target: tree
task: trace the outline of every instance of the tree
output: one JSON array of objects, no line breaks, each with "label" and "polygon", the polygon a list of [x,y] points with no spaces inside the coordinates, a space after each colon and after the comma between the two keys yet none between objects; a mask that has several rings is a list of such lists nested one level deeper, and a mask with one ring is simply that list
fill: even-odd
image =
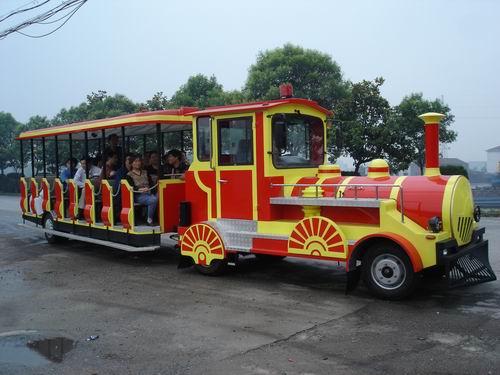
[{"label": "tree", "polygon": [[77,122],[93,120],[139,112],[139,105],[130,100],[125,96],[120,94],[116,94],[113,96],[109,96],[106,91],[100,90],[97,93],[93,92],[87,96],[87,101],[75,107],[71,107],[68,109],[62,109],[52,120],[52,125],[67,124]]},{"label": "tree", "polygon": [[250,100],[266,100],[279,98],[279,85],[283,83],[291,83],[294,88],[295,97],[307,98],[316,101],[325,108],[331,109],[341,99],[346,95],[347,86],[343,79],[341,70],[338,64],[328,55],[315,50],[306,49],[287,43],[283,47],[259,53],[255,64],[250,67],[244,91]]},{"label": "tree", "polygon": [[[387,144],[391,142],[391,132],[386,125],[390,111],[390,106],[388,101],[380,95],[380,87],[384,82],[383,78],[377,78],[373,81],[368,81],[364,80],[358,83],[350,84],[350,89],[347,97],[339,101],[336,111],[335,122],[339,131],[339,136],[336,143],[337,147],[343,150],[344,155],[348,155],[354,159],[355,173],[358,173],[361,165],[376,158],[380,158],[386,155]],[[332,143],[329,148],[335,147]]]},{"label": "tree", "polygon": [[3,176],[5,169],[10,166],[14,166],[15,161],[19,154],[19,152],[14,154],[14,140],[15,132],[19,124],[11,114],[4,112],[0,112],[0,171]]},{"label": "tree", "polygon": [[222,85],[219,84],[215,76],[207,77],[201,74],[189,77],[187,83],[181,86],[172,97],[171,101],[175,107],[180,107],[184,106],[204,108],[211,106],[224,104],[224,93]]},{"label": "tree", "polygon": [[450,128],[454,119],[449,106],[439,99],[431,100],[424,99],[422,93],[413,93],[403,98],[400,104],[395,107],[390,120],[395,134],[399,139],[397,143],[404,146],[399,151],[400,155],[401,169],[406,169],[411,162],[415,161],[423,174],[425,163],[425,133],[423,121],[418,118],[419,115],[428,112],[436,112],[444,114],[445,118],[441,122],[439,135],[441,144],[449,144],[455,141],[458,133]]},{"label": "tree", "polygon": [[145,109],[149,111],[165,110],[166,109],[172,108],[172,103],[168,100],[167,96],[164,95],[163,92],[159,91],[159,92],[155,93],[151,99],[147,100],[145,104],[141,104],[140,107]]}]

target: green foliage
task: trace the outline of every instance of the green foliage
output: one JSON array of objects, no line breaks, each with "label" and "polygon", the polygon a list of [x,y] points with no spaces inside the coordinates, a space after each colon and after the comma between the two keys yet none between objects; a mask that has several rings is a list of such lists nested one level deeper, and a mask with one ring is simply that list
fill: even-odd
[{"label": "green foliage", "polygon": [[148,111],[153,111],[170,109],[173,108],[173,105],[163,93],[164,92],[158,91],[160,92],[155,93],[151,99],[147,100],[145,104],[140,105],[141,109],[143,108]]},{"label": "green foliage", "polygon": [[467,177],[465,178],[469,178],[467,170],[462,166],[448,165],[444,165],[440,167],[440,171],[442,175],[461,175]]},{"label": "green foliage", "polygon": [[[0,112],[0,170],[2,175],[4,174],[4,170],[10,166],[13,166],[13,155],[14,151],[13,139],[15,135],[17,127],[19,126],[19,124],[10,113]],[[15,154],[19,156],[19,153]]]},{"label": "green foliage", "polygon": [[116,94],[113,96],[109,96],[106,91],[100,90],[97,93],[93,92],[89,95],[87,95],[87,101],[75,107],[72,107],[68,109],[62,109],[54,118],[51,122],[54,125],[65,124],[77,122],[93,120],[139,112],[139,105],[130,100],[125,96],[120,94]]},{"label": "green foliage", "polygon": [[182,85],[172,97],[172,102],[175,107],[181,107],[183,106],[205,108],[211,106],[220,105],[224,104],[224,91],[222,85],[218,83],[215,76],[207,77],[201,74],[189,77],[189,78],[186,84]]},{"label": "green foliage", "polygon": [[400,169],[405,169],[414,160],[420,168],[422,173],[425,165],[425,149],[424,122],[417,117],[427,112],[436,112],[444,114],[446,117],[442,120],[440,128],[440,143],[447,144],[454,142],[457,136],[457,132],[451,129],[454,118],[448,105],[438,99],[432,101],[423,98],[423,93],[413,93],[403,98],[400,104],[395,107],[391,115],[390,124],[397,139],[395,143],[401,147],[393,153],[393,158],[390,160],[391,164],[398,164]]},{"label": "green foliage", "polygon": [[383,78],[377,78],[373,81],[363,81],[358,83],[350,84],[350,89],[347,97],[339,101],[336,112],[336,123],[341,136],[337,139],[337,147],[343,150],[344,154],[348,155],[354,159],[355,173],[358,173],[361,165],[376,158],[380,158],[386,155],[386,147],[391,141],[391,132],[386,125],[389,117],[390,110],[390,106],[387,100],[380,95],[380,87],[384,82]]},{"label": "green foliage", "polygon": [[314,100],[324,107],[331,109],[337,101],[346,95],[346,85],[343,79],[341,70],[338,64],[328,55],[315,50],[306,49],[290,44],[285,44],[282,48],[278,48],[259,53],[255,64],[250,67],[245,87],[245,92],[250,100],[266,100],[279,98],[279,85],[283,83],[291,83],[294,88],[294,96]]}]

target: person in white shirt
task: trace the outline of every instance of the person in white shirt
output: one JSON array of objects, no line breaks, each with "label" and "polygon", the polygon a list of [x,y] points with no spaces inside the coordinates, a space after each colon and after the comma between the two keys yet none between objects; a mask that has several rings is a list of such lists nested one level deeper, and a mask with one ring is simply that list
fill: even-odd
[{"label": "person in white shirt", "polygon": [[101,173],[101,168],[98,167],[92,164],[91,159],[82,158],[80,161],[80,166],[76,172],[74,178],[75,184],[77,185],[79,192],[79,205],[78,203],[79,211],[79,217],[81,218],[83,215],[83,210],[85,206],[85,196],[84,189],[86,177],[86,172],[87,162],[89,165],[89,175],[91,180],[95,178],[99,178]]}]

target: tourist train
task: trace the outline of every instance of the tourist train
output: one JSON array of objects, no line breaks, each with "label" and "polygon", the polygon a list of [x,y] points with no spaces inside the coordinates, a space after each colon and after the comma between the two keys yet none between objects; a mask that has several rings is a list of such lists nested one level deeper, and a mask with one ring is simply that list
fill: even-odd
[{"label": "tourist train", "polygon": [[[280,87],[281,99],[200,109],[188,108],[147,112],[28,131],[20,134],[22,168],[31,163],[31,177],[20,177],[22,219],[25,225],[44,233],[49,242],[71,239],[137,252],[158,250],[162,246],[174,245],[180,251],[181,267],[194,266],[201,273],[210,275],[221,274],[228,266],[237,264],[238,258],[253,254],[263,259],[278,260],[287,256],[345,263],[348,290],[352,290],[361,278],[371,293],[382,298],[397,299],[410,295],[424,271],[439,275],[448,286],[470,285],[496,279],[488,260],[488,241],[483,238],[485,230],[479,226],[480,209],[474,205],[471,187],[465,176],[441,176],[439,166],[439,122],[444,116],[433,112],[420,115],[425,129],[426,161],[425,176],[393,176],[386,160],[376,159],[369,163],[366,176],[344,176],[338,165],[328,165],[326,149],[327,127],[333,114],[313,101],[292,97],[289,84]],[[62,161],[76,156],[77,148],[86,155],[104,153],[107,141],[114,134],[119,141],[119,163],[124,167],[126,154],[133,148],[147,152],[149,143],[159,156],[159,172],[152,188],[139,191],[125,177],[117,182],[105,177],[98,180],[86,178],[80,190],[72,177],[62,182],[60,172]],[[183,175],[162,175],[166,140],[178,139],[176,147],[193,158],[189,168]],[[157,198],[157,225],[144,225],[144,210],[137,200],[137,194],[154,194]],[[36,175],[35,164],[42,164],[42,172]]]}]

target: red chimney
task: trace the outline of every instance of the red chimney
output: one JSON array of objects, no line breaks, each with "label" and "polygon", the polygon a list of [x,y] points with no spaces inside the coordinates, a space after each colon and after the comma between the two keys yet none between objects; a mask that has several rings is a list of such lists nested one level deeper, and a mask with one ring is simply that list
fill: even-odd
[{"label": "red chimney", "polygon": [[439,154],[439,122],[446,116],[439,113],[426,113],[419,116],[418,117],[424,121],[425,125],[425,160],[426,158],[425,173],[426,176],[433,176],[440,175]]},{"label": "red chimney", "polygon": [[289,98],[293,97],[293,87],[291,84],[287,83],[283,84],[282,83],[279,87],[280,94],[280,98],[283,99]]}]

